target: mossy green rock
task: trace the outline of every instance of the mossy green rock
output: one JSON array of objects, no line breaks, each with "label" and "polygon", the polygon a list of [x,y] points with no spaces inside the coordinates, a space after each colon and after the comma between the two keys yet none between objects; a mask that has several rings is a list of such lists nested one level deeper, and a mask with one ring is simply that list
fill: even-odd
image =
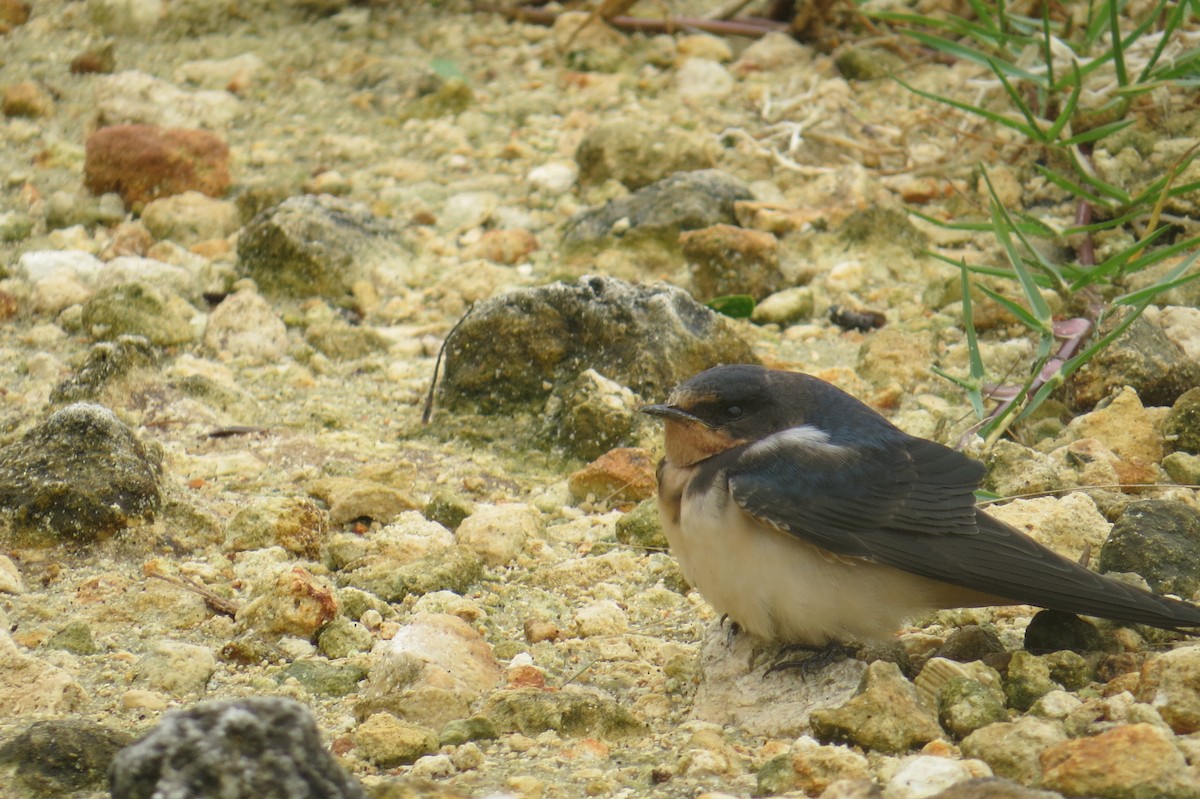
[{"label": "mossy green rock", "polygon": [[562,249],[567,253],[576,255],[599,252],[616,247],[682,261],[679,237],[681,232],[705,228],[720,224],[736,224],[735,202],[754,199],[750,188],[741,180],[718,170],[705,169],[689,172],[680,172],[642,188],[631,195],[613,200],[601,207],[582,211],[569,220],[563,232]]},{"label": "mossy green rock", "polygon": [[196,312],[188,302],[177,295],[144,282],[133,282],[101,289],[82,306],[82,322],[85,330],[95,338],[110,340],[125,334],[143,336],[156,346],[173,346],[190,342],[197,336],[189,321]]},{"label": "mossy green rock", "polygon": [[76,403],[56,412],[17,441],[0,451],[0,507],[8,512],[15,533],[28,544],[49,544],[59,540],[83,543],[104,538],[139,520],[152,518],[160,505],[161,453],[157,448],[147,447],[108,409],[95,404]]},{"label": "mossy green rock", "polygon": [[938,719],[943,728],[957,739],[963,738],[976,730],[996,722],[1007,721],[1008,717],[1003,694],[973,679],[965,677],[950,679],[937,693]]},{"label": "mossy green rock", "polygon": [[651,498],[641,502],[632,510],[622,516],[616,523],[616,539],[623,544],[641,549],[666,551],[669,547],[660,519],[657,499]]},{"label": "mossy green rock", "polygon": [[1049,665],[1040,658],[1027,652],[1018,650],[1012,654],[1004,684],[1005,693],[1009,706],[1026,712],[1037,699],[1053,690],[1059,690],[1063,687],[1052,680]]},{"label": "mossy green rock", "polygon": [[570,689],[552,693],[535,688],[517,688],[497,691],[490,696],[484,707],[484,714],[493,721],[497,730],[504,732],[518,732],[531,736],[550,730],[577,737],[619,738],[644,732],[644,724],[611,698],[597,692]]},{"label": "mossy green rock", "polygon": [[388,602],[400,602],[409,594],[421,595],[445,589],[461,595],[483,575],[483,563],[476,554],[462,547],[455,546],[398,567],[393,563],[383,564],[382,568],[374,568],[369,564],[360,569],[345,574],[343,578],[345,583],[371,593]]},{"label": "mossy green rock", "polygon": [[306,659],[293,662],[277,675],[280,681],[287,678],[295,679],[311,693],[327,696],[345,696],[358,691],[358,683],[367,677],[367,670],[356,664],[342,662],[336,663],[320,659]]},{"label": "mossy green rock", "polygon": [[153,366],[158,358],[155,349],[148,339],[139,335],[122,335],[111,341],[98,342],[89,349],[83,364],[72,374],[55,387],[50,396],[50,401],[55,404],[95,400],[104,388],[137,369]]},{"label": "mossy green rock", "polygon": [[238,266],[243,273],[253,278],[263,294],[305,298],[320,296],[334,301],[347,298],[356,282],[401,278],[412,257],[401,242],[398,229],[389,222],[373,215],[365,207],[326,195],[290,197],[260,213],[243,228],[238,237]]},{"label": "mossy green rock", "polygon": [[15,767],[14,782],[27,792],[20,795],[39,798],[77,796],[81,792],[92,796],[97,790],[106,795],[108,769],[118,751],[130,744],[133,739],[129,733],[115,730],[86,719],[78,718],[62,718],[35,722],[24,730],[0,744],[0,770],[8,771],[9,767]]},{"label": "mossy green rock", "polygon": [[458,746],[470,741],[489,740],[497,738],[499,734],[493,721],[485,716],[473,716],[469,718],[453,720],[444,726],[439,736],[440,746]]},{"label": "mossy green rock", "polygon": [[1174,451],[1200,455],[1200,387],[1187,390],[1174,403],[1163,424],[1163,431],[1169,447]]},{"label": "mossy green rock", "polygon": [[816,738],[824,743],[845,743],[888,754],[899,754],[943,737],[942,730],[933,714],[923,705],[913,685],[904,677],[896,663],[877,661],[868,666],[855,696],[838,708],[814,710],[810,717],[810,725]]},{"label": "mossy green rock", "polygon": [[318,638],[318,649],[329,658],[336,659],[348,657],[352,655],[369,652],[373,646],[375,640],[371,632],[362,625],[342,615],[333,620],[323,628]]},{"label": "mossy green rock", "polygon": [[64,650],[77,655],[91,655],[97,652],[98,648],[94,640],[90,626],[82,620],[76,620],[69,623],[53,635],[46,643],[46,648]]},{"label": "mossy green rock", "polygon": [[463,520],[475,512],[475,504],[463,496],[443,488],[439,488],[434,491],[424,509],[423,514],[428,520],[438,523],[452,531],[456,530]]}]

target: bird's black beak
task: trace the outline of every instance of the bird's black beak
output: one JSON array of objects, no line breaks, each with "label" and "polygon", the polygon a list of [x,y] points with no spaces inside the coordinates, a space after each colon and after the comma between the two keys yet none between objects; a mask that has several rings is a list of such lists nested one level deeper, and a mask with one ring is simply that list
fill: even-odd
[{"label": "bird's black beak", "polygon": [[673,419],[678,421],[698,423],[707,426],[701,419],[690,413],[676,406],[663,404],[654,404],[644,406],[639,409],[642,413],[667,419]]}]

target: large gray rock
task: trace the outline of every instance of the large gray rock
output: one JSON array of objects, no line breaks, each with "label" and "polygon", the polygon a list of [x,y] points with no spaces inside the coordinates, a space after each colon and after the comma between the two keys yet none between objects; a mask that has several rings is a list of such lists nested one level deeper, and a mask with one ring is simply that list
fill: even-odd
[{"label": "large gray rock", "polygon": [[291,198],[259,214],[243,228],[238,239],[239,269],[254,279],[263,293],[301,298],[317,296],[337,300],[349,294],[356,282],[365,281],[385,285],[402,279],[411,260],[410,254],[399,239],[399,233],[390,223],[371,214],[365,207],[326,195],[306,195]]},{"label": "large gray rock", "polygon": [[217,797],[227,799],[366,799],[362,786],[339,766],[325,747],[310,709],[293,700],[279,697],[254,697],[246,699],[202,703],[184,711],[169,712],[150,733],[118,754],[109,771],[112,799],[150,799],[154,797]]},{"label": "large gray rock", "polygon": [[161,453],[146,448],[111,411],[97,404],[76,403],[56,412],[17,441],[0,451],[0,507],[7,511],[14,529],[21,535],[45,536],[49,538],[86,542],[112,534],[140,518],[151,518],[160,506]]},{"label": "large gray rock", "polygon": [[734,206],[737,201],[753,199],[749,187],[739,179],[716,169],[678,173],[638,190],[632,195],[614,200],[601,207],[580,212],[569,221],[563,234],[562,245],[564,251],[595,251],[618,245],[622,247],[649,247],[679,254],[678,236],[681,232],[709,227],[718,224],[736,224]]},{"label": "large gray rock", "polygon": [[[1107,347],[1098,353],[1068,381],[1067,388],[1073,404],[1080,409],[1090,409],[1117,389],[1127,386],[1132,387],[1146,406],[1171,406],[1184,392],[1200,384],[1200,364],[1188,356],[1181,347],[1169,338],[1161,327],[1142,315]],[[1130,311],[1114,314],[1103,322],[1095,334],[1096,339],[1102,337],[1115,328]]]},{"label": "large gray rock", "polygon": [[559,283],[513,292],[479,304],[447,341],[445,371],[441,392],[443,403],[450,408],[473,405],[488,413],[535,405],[538,409],[552,391],[570,384],[586,369],[593,368],[651,401],[661,399],[671,387],[694,374],[719,363],[758,362],[748,345],[737,335],[730,320],[695,302],[685,291],[665,285],[635,285],[615,278],[588,276],[573,284]]},{"label": "large gray rock", "polygon": [[1151,499],[1133,502],[1115,523],[1100,553],[1100,571],[1133,572],[1142,576],[1157,593],[1172,593],[1188,599],[1200,588],[1200,511],[1180,501]]}]

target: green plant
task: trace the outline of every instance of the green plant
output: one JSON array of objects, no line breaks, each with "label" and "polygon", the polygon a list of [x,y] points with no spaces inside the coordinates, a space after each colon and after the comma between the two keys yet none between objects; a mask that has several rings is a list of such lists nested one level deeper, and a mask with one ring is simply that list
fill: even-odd
[{"label": "green plant", "polygon": [[[1132,99],[1163,86],[1169,90],[1200,85],[1200,47],[1189,47],[1188,25],[1200,12],[1200,0],[1160,0],[1139,19],[1125,20],[1123,0],[1100,0],[1091,4],[1083,24],[1073,24],[1070,17],[1051,20],[1049,3],[1041,3],[1041,19],[1011,15],[1003,1],[969,0],[974,20],[881,12],[873,17],[901,27],[907,36],[948,58],[976,63],[990,72],[1000,90],[989,104],[968,102],[896,81],[915,94],[1020,134],[1017,145],[1024,149],[1034,169],[1076,205],[1075,224],[1059,229],[1029,214],[1004,209],[984,169],[990,208],[986,220],[948,223],[914,212],[928,221],[948,227],[992,232],[1007,261],[999,266],[972,265],[930,253],[960,269],[969,362],[967,377],[957,377],[935,367],[935,372],[965,389],[980,420],[980,432],[989,443],[1032,413],[1065,380],[1118,337],[1162,293],[1199,276],[1193,269],[1200,252],[1185,258],[1152,285],[1134,292],[1124,289],[1127,277],[1168,259],[1200,248],[1200,236],[1181,238],[1179,224],[1164,224],[1164,209],[1169,201],[1200,190],[1200,181],[1180,181],[1200,153],[1194,146],[1162,174],[1142,186],[1125,185],[1120,178],[1103,176],[1091,160],[1094,146],[1140,121]],[[1021,385],[991,389],[973,325],[972,289],[977,289],[1007,309],[1037,342],[1035,359]],[[1074,262],[1058,264],[1034,245],[1037,237],[1079,241]],[[1094,235],[1131,230],[1133,242],[1097,263],[1093,251]],[[1055,321],[1041,292],[1046,288],[1060,294],[1066,308],[1084,309],[1083,317]],[[1017,301],[977,281],[983,275],[1013,280],[1019,288]],[[1125,314],[1121,323],[1097,340],[1086,340],[1094,327],[1118,310]],[[985,411],[985,397],[1002,400],[990,413]],[[1150,48],[1138,44],[1143,37],[1155,37]]]}]

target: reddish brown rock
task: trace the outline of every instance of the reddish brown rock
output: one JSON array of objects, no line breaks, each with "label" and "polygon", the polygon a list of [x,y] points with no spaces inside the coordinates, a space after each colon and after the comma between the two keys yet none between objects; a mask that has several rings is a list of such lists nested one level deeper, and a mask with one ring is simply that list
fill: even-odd
[{"label": "reddish brown rock", "polygon": [[522,228],[486,231],[475,245],[468,250],[468,254],[483,258],[496,263],[514,265],[525,261],[531,253],[539,248],[538,240],[532,232]]},{"label": "reddish brown rock", "polygon": [[591,496],[600,501],[637,502],[654,495],[656,489],[655,464],[649,452],[641,448],[615,448],[568,477],[568,487],[572,495],[580,499]]},{"label": "reddish brown rock", "polygon": [[99,129],[89,137],[86,146],[84,183],[93,194],[112,192],[120,194],[127,206],[138,208],[153,200],[193,190],[215,197],[223,195],[230,185],[228,145],[217,135],[206,130],[169,128],[145,125],[118,125]]},{"label": "reddish brown rock", "polygon": [[778,241],[772,234],[725,224],[719,224],[707,228],[680,233],[679,241],[684,255],[688,262],[698,299],[705,300],[718,296],[734,294],[748,294],[759,300],[783,287],[785,282],[779,268]]}]

